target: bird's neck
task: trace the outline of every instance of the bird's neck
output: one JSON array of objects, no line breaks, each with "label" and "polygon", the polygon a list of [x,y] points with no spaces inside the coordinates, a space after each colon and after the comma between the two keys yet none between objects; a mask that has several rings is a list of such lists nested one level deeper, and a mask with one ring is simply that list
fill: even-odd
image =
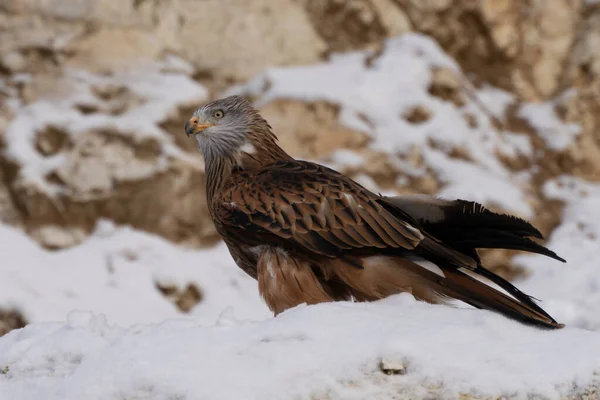
[{"label": "bird's neck", "polygon": [[211,201],[214,197],[223,187],[226,183],[231,178],[231,174],[234,167],[232,161],[227,157],[214,157],[211,155],[205,157],[206,192],[208,203],[210,208]]},{"label": "bird's neck", "polygon": [[231,178],[234,171],[243,171],[251,173],[255,173],[277,162],[294,159],[277,144],[277,139],[271,131],[270,127],[264,131],[255,131],[248,134],[248,140],[232,154],[227,154],[209,153],[205,154],[205,168],[206,174],[207,194],[209,201],[225,186]]}]

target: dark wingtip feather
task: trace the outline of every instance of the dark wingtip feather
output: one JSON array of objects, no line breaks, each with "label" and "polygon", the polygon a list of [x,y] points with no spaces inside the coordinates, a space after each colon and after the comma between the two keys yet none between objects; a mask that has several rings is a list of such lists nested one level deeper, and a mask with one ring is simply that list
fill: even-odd
[{"label": "dark wingtip feather", "polygon": [[481,236],[484,238],[478,237],[465,238],[456,241],[455,244],[462,247],[487,248],[499,248],[503,249],[524,251],[543,255],[564,263],[566,260],[556,254],[556,253],[542,245],[528,238],[516,236],[509,232],[491,232],[481,231]]},{"label": "dark wingtip feather", "polygon": [[553,254],[552,255],[548,255],[552,258],[563,263],[565,263],[567,262],[566,259],[563,258],[558,255],[554,252],[548,249],[547,249],[549,253]]},{"label": "dark wingtip feather", "polygon": [[491,211],[482,205],[476,202],[459,199],[454,202],[454,218],[460,218],[462,223],[466,223],[475,226],[485,226],[489,228],[493,227],[504,230],[509,230],[522,236],[528,236],[543,240],[544,238],[540,231],[527,221],[521,218],[507,214],[496,213]]}]

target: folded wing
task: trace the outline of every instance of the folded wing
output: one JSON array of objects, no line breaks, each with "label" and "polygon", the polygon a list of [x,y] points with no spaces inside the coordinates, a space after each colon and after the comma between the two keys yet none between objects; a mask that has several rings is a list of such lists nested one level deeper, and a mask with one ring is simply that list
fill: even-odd
[{"label": "folded wing", "polygon": [[229,189],[221,194],[220,200],[223,204],[221,219],[225,222],[258,234],[267,232],[275,236],[293,243],[306,251],[330,257],[336,257],[347,250],[370,248],[380,249],[389,248],[414,249],[424,237],[419,228],[404,220],[397,218],[384,208],[370,192],[338,173],[315,164],[300,162],[286,162],[274,165],[257,175],[247,176],[241,174]]},{"label": "folded wing", "polygon": [[[561,260],[556,254],[529,239],[541,237],[540,233],[526,221],[510,216],[493,213],[476,203],[459,200],[449,201],[420,196],[383,197],[374,194],[347,177],[318,164],[293,160],[275,164],[254,175],[242,171],[235,175],[231,185],[218,196],[217,219],[256,245],[265,243],[306,260],[316,260],[315,269],[328,264],[332,273],[348,285],[355,298],[374,299],[404,291],[440,294],[439,298],[448,297],[458,299],[479,308],[494,310],[514,319],[547,327],[561,327],[528,296],[507,281],[482,267],[476,248],[494,247],[525,250],[543,254]],[[442,273],[435,273],[423,266],[423,260],[434,264]],[[435,302],[438,297],[426,295],[421,298]],[[320,279],[327,279],[327,273],[321,273]]]}]

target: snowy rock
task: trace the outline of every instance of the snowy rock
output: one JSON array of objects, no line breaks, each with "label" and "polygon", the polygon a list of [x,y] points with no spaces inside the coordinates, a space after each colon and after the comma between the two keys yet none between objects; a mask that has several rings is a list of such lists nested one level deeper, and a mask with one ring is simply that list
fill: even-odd
[{"label": "snowy rock", "polygon": [[399,4],[411,20],[414,30],[436,38],[448,53],[468,72],[477,75],[480,80],[516,93],[523,99],[531,101],[551,98],[561,83],[564,62],[568,59],[573,43],[587,41],[577,37],[579,17],[584,13],[581,0],[570,1],[554,0],[545,2],[514,0],[493,0],[477,2],[468,2],[399,0]]},{"label": "snowy rock", "polygon": [[[188,118],[188,109],[204,101],[207,95],[206,89],[181,72],[161,73],[162,63],[111,76],[79,72],[65,73],[57,86],[70,93],[56,98],[48,93],[32,103],[17,108],[4,136],[6,144],[1,157],[12,172],[5,177],[13,199],[25,213],[23,222],[30,233],[50,248],[61,248],[80,242],[100,218],[105,218],[162,234],[173,240],[197,245],[214,243],[215,233],[207,214],[203,189],[203,165],[197,150],[193,154],[180,147],[178,136],[185,137],[181,130],[184,123],[178,124],[173,132],[163,128],[173,118]],[[53,233],[48,230],[49,226],[60,227]]]},{"label": "snowy rock", "polygon": [[261,109],[261,114],[270,124],[277,133],[280,144],[294,156],[303,159],[318,160],[339,149],[363,149],[369,140],[368,134],[358,130],[343,126],[339,122],[340,108],[335,104],[330,104],[322,101],[309,103],[297,100],[290,100],[282,99],[270,103]]},{"label": "snowy rock", "polygon": [[[458,65],[432,40],[422,35],[409,34],[386,41],[381,53],[366,51],[336,56],[329,62],[307,67],[273,68],[258,76],[235,91],[256,96],[261,106],[276,100],[293,98],[306,101],[327,101],[339,105],[339,122],[346,127],[370,133],[369,148],[388,155],[380,158],[378,165],[390,159],[392,167],[378,168],[393,174],[391,181],[402,175],[416,180],[431,172],[443,184],[439,195],[447,197],[460,197],[498,206],[527,218],[533,215],[526,185],[517,178],[512,178],[512,171],[499,160],[498,153],[507,158],[531,156],[530,141],[525,135],[496,128],[496,114],[502,115],[509,103],[505,99],[511,95],[487,87],[477,91],[469,87]],[[406,114],[418,106],[427,109],[430,114],[427,119],[418,124],[406,119]],[[467,113],[475,119],[476,124],[469,124],[465,117]],[[487,108],[487,104],[494,104],[499,110]],[[477,187],[466,182],[478,181]],[[411,179],[406,186],[410,187],[414,183]]]}]

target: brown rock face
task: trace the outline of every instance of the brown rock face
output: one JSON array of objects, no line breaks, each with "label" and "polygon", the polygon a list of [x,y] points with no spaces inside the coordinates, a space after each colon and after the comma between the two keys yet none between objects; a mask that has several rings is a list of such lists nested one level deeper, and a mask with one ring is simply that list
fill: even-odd
[{"label": "brown rock face", "polygon": [[576,38],[582,10],[582,2],[578,0],[525,1],[517,0],[466,1],[458,3],[450,1],[429,1],[395,0],[408,16],[415,30],[435,37],[446,51],[454,57],[466,71],[477,76],[479,81],[489,82],[495,86],[515,92],[522,98],[529,100],[545,99],[555,94],[559,87],[565,61],[568,57]]},{"label": "brown rock face", "polygon": [[109,72],[114,69],[127,68],[161,57],[166,52],[176,52],[192,62],[197,69],[209,71],[219,77],[237,80],[247,79],[269,66],[311,63],[317,61],[326,47],[324,42],[315,32],[301,6],[292,0],[273,1],[267,0],[213,0],[205,1],[181,0],[170,2],[153,1],[67,0],[27,0],[4,2],[0,14],[0,48],[3,58],[0,62],[11,71],[50,69],[65,65],[93,71]]},{"label": "brown rock face", "polygon": [[328,45],[328,49],[336,52],[358,48],[378,42],[388,35],[374,3],[370,1],[353,1],[325,0],[323,1],[306,1],[305,8],[315,29]]},{"label": "brown rock face", "polygon": [[200,4],[194,0],[180,1],[179,9],[181,24],[179,37],[181,54],[200,69],[235,80],[247,79],[260,72],[267,66],[315,63],[325,49],[325,44],[310,25],[306,14],[296,2],[289,0],[280,1],[262,0],[243,1],[227,0],[214,0],[204,1]]},{"label": "brown rock face", "polygon": [[319,159],[340,148],[351,149],[363,149],[369,140],[365,133],[355,131],[341,126],[338,121],[339,107],[325,102],[306,103],[292,100],[279,100],[269,104],[261,110],[262,115],[268,120],[275,132],[278,132],[281,145],[288,150],[295,157],[307,159]]},{"label": "brown rock face", "polygon": [[[35,79],[21,88],[21,93],[30,93],[29,104],[19,109],[16,117],[6,126],[3,166],[3,180],[7,186],[5,199],[20,215],[20,221],[33,236],[48,248],[60,248],[75,244],[85,237],[99,219],[104,218],[160,234],[172,240],[196,245],[212,243],[216,237],[206,210],[200,155],[181,152],[173,138],[183,136],[180,131],[183,121],[177,129],[168,122],[174,119],[181,121],[188,117],[189,103],[198,103],[205,99],[205,91],[182,73],[164,74],[160,71],[140,69],[132,75],[117,75],[113,77],[91,74],[76,75],[64,74],[51,85],[46,84],[50,81],[42,76],[42,86]],[[172,100],[164,100],[173,85],[191,88],[186,99],[179,103],[177,92]],[[172,130],[170,135],[161,125]],[[186,116],[181,115],[178,103]]]}]

